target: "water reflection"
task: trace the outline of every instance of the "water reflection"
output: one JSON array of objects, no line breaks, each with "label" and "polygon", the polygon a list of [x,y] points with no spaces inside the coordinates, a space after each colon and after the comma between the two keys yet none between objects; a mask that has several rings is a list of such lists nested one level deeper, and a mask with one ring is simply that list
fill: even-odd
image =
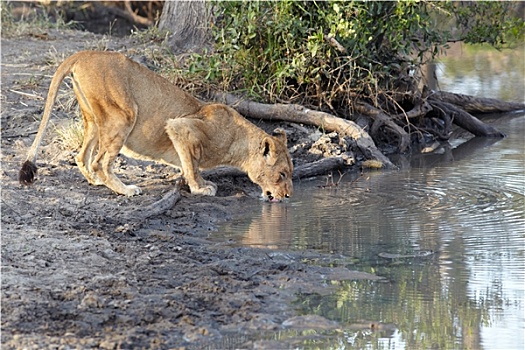
[{"label": "water reflection", "polygon": [[525,49],[522,47],[518,49],[498,51],[486,45],[466,45],[459,43],[452,45],[446,56],[440,58],[436,66],[436,74],[441,90],[477,96],[497,98],[507,101],[525,102],[525,71],[524,67],[525,57]]},{"label": "water reflection", "polygon": [[[258,247],[265,247],[275,249],[281,248],[283,244],[290,245],[291,242],[286,241],[291,238],[289,232],[293,232],[293,215],[289,215],[288,206],[286,205],[273,205],[273,203],[263,203],[261,209],[261,214],[256,217],[250,224],[245,235],[244,234],[240,242],[244,245]],[[267,220],[267,218],[272,218],[271,220]]]}]

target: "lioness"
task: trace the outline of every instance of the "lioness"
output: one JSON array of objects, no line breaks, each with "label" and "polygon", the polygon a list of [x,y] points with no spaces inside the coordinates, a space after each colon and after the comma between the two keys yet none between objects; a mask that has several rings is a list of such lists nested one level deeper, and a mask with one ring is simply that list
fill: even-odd
[{"label": "lioness", "polygon": [[141,194],[140,188],[134,185],[124,185],[112,172],[113,163],[119,152],[137,159],[157,161],[179,168],[192,193],[212,196],[216,194],[217,186],[201,177],[199,169],[208,169],[223,165],[234,166],[247,173],[250,179],[261,187],[263,199],[279,201],[292,195],[292,174],[293,166],[287,149],[285,132],[277,128],[272,137],[245,119],[233,109],[221,104],[205,104],[177,87],[164,78],[119,53],[107,52],[83,51],[68,57],[58,68],[51,82],[40,127],[19,174],[19,182],[24,185],[31,184],[35,180],[37,151],[49,121],[59,86],[68,74],[72,73],[73,86],[82,114],[84,126],[84,140],[76,160],[78,167],[87,180],[94,185],[105,185],[116,193],[128,196]]}]

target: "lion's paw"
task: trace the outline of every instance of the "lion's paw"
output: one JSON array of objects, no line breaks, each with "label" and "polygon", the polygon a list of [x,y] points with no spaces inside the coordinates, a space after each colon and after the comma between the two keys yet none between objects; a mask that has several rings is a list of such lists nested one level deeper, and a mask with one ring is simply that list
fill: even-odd
[{"label": "lion's paw", "polygon": [[217,188],[215,184],[208,182],[207,181],[207,185],[199,188],[197,189],[191,189],[191,193],[193,194],[197,194],[209,196],[215,196],[217,191]]},{"label": "lion's paw", "polygon": [[94,176],[92,179],[88,179],[89,183],[95,186],[100,186],[105,185],[104,181],[101,180],[98,176]]},{"label": "lion's paw", "polygon": [[128,185],[130,186],[126,186],[124,191],[122,194],[127,196],[129,197],[137,195],[139,195],[143,192],[142,191],[138,186],[132,185]]}]

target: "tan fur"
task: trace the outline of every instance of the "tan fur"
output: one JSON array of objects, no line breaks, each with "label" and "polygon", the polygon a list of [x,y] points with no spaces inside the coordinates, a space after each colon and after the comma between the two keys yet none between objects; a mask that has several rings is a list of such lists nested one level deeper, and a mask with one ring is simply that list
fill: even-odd
[{"label": "tan fur", "polygon": [[20,172],[20,183],[25,184],[33,183],[36,170],[35,164],[37,151],[48,123],[59,86],[65,77],[71,73],[73,77],[73,86],[82,113],[84,124],[84,140],[80,151],[76,158],[79,169],[92,185],[105,185],[117,193],[129,196],[140,194],[141,190],[136,186],[123,184],[113,173],[113,163],[119,152],[134,158],[161,162],[181,169],[183,175],[192,193],[215,196],[217,189],[216,185],[203,179],[198,169],[208,169],[223,165],[234,166],[247,173],[250,179],[261,187],[263,198],[279,200],[292,195],[292,173],[293,167],[286,145],[286,137],[283,131],[279,131],[272,137],[245,119],[232,108],[219,104],[206,104],[186,93],[162,77],[119,53],[84,51],[71,56],[60,65],[52,80],[41,124],[26,161]]}]

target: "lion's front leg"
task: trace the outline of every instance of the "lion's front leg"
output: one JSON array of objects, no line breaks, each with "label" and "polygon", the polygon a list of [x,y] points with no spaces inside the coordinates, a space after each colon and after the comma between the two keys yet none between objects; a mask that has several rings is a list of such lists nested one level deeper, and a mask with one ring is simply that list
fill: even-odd
[{"label": "lion's front leg", "polygon": [[199,163],[203,154],[203,146],[202,141],[205,136],[199,131],[198,123],[202,123],[202,121],[189,118],[181,118],[167,121],[166,130],[170,138],[179,157],[183,177],[190,188],[191,193],[211,196],[215,196],[217,191],[217,186],[212,182],[204,180],[200,174],[199,169]]}]

